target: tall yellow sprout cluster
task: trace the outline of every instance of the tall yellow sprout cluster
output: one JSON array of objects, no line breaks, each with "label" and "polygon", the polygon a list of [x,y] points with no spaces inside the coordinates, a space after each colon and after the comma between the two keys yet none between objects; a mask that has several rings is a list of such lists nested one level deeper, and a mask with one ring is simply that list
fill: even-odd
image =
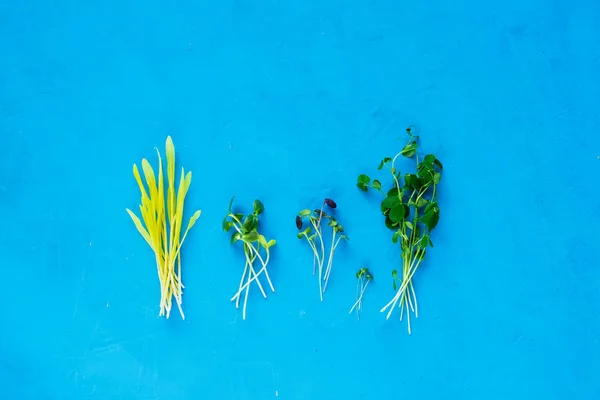
[{"label": "tall yellow sprout cluster", "polygon": [[191,184],[192,172],[186,173],[182,167],[177,194],[175,190],[175,151],[172,139],[169,135],[166,140],[167,177],[168,183],[166,198],[167,204],[165,208],[165,196],[162,161],[160,152],[156,149],[159,165],[158,180],[155,179],[154,171],[146,159],[142,160],[142,169],[147,186],[147,190],[141,179],[137,166],[133,165],[133,173],[141,191],[141,203],[139,207],[144,224],[131,210],[127,210],[139,232],[155,253],[156,262],[161,290],[160,315],[169,318],[174,296],[183,320],[185,318],[182,308],[182,293],[184,286],[181,279],[181,265],[180,250],[188,232],[200,216],[201,210],[196,211],[190,219],[183,236],[180,241],[185,196]]}]

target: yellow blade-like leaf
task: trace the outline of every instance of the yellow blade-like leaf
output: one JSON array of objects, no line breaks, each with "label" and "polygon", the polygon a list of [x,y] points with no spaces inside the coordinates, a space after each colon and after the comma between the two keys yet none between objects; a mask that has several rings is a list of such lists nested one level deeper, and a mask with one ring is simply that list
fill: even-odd
[{"label": "yellow blade-like leaf", "polygon": [[164,189],[163,170],[162,159],[159,151],[156,149],[158,159],[159,167],[158,178],[157,182],[158,186],[158,196],[156,200],[158,208],[158,210],[160,210],[164,209]]},{"label": "yellow blade-like leaf", "polygon": [[184,171],[182,167],[182,172],[180,177],[180,181],[177,196],[177,205],[174,217],[174,222],[172,226],[174,238],[178,241],[180,236],[181,230],[181,224],[183,216],[183,210],[185,197],[187,192],[186,177],[184,177]]},{"label": "yellow blade-like leaf", "polygon": [[[180,250],[186,238],[189,231],[195,224],[197,220],[201,215],[201,210],[197,210],[190,219],[181,241],[179,244],[175,257],[178,257],[180,253]],[[180,263],[180,258],[179,261]]]},{"label": "yellow blade-like leaf", "polygon": [[175,151],[173,142],[170,136],[168,136],[166,142],[167,173],[168,183],[167,202],[168,212],[168,216],[169,220],[171,220],[175,212]]},{"label": "yellow blade-like leaf", "polygon": [[144,173],[146,181],[148,185],[150,194],[150,199],[154,202],[157,196],[157,190],[156,181],[153,169],[147,160],[143,158],[142,163],[142,169]]},{"label": "yellow blade-like leaf", "polygon": [[190,230],[195,224],[197,220],[201,215],[201,210],[197,210],[190,219],[188,225],[186,229],[186,231]]},{"label": "yellow blade-like leaf", "polygon": [[149,245],[152,249],[153,247],[152,242],[149,234],[143,226],[141,221],[140,220],[131,210],[127,209],[126,210],[130,216],[139,232]]},{"label": "yellow blade-like leaf", "polygon": [[136,164],[134,164],[133,167],[133,173],[136,180],[140,189],[142,197],[142,202],[144,202],[144,200],[148,198],[148,196],[144,186],[141,180],[140,174]]},{"label": "yellow blade-like leaf", "polygon": [[[159,166],[158,179],[158,189],[157,196],[155,200],[155,203],[157,211],[157,217],[161,224],[166,223],[165,219],[164,188],[163,170],[162,159],[159,150],[155,149],[157,154]],[[163,234],[161,240],[167,243],[167,233],[166,229],[160,229]]]}]

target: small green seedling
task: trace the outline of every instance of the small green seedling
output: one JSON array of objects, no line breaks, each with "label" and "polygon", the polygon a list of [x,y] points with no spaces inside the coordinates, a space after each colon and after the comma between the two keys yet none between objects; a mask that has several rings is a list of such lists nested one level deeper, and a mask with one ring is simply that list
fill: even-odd
[{"label": "small green seedling", "polygon": [[[270,249],[276,244],[276,240],[268,240],[258,232],[259,216],[264,210],[264,204],[259,200],[255,200],[253,206],[253,213],[246,216],[240,213],[235,213],[232,211],[233,197],[229,205],[228,213],[223,221],[222,227],[225,232],[229,232],[233,227],[234,231],[230,240],[231,244],[238,242],[242,242],[246,260],[244,268],[237,293],[231,299],[231,301],[236,301],[236,308],[239,308],[240,298],[244,292],[243,317],[245,321],[249,290],[252,282],[256,283],[264,298],[268,297],[267,296],[259,279],[260,274],[264,274],[272,292],[275,292],[267,268],[270,258]],[[257,273],[254,263],[258,259],[261,267]],[[262,249],[264,253],[264,257],[260,255]]]},{"label": "small green seedling", "polygon": [[[378,171],[387,168],[393,180],[392,187],[388,190],[384,190],[382,183],[378,180],[371,180],[369,176],[363,174],[358,177],[357,185],[359,189],[366,192],[370,188],[383,194],[384,199],[381,203],[381,210],[385,218],[385,225],[394,232],[391,242],[400,244],[403,263],[400,277],[397,270],[392,271],[393,287],[396,292],[391,301],[382,308],[381,312],[388,310],[387,320],[391,315],[396,304],[401,308],[400,321],[406,309],[409,335],[411,333],[410,312],[412,311],[418,318],[418,311],[417,300],[412,278],[425,257],[427,247],[434,247],[430,238],[431,233],[438,223],[440,216],[440,210],[437,200],[437,187],[441,179],[442,163],[432,154],[428,154],[420,161],[417,153],[418,145],[418,136],[413,135],[410,128],[407,128],[408,142],[401,151],[392,158],[386,157],[379,163]],[[415,160],[416,164],[416,172],[403,175],[396,169],[396,161],[400,155]]]},{"label": "small green seedling", "polygon": [[368,269],[369,268],[362,268],[357,271],[356,275],[357,281],[357,293],[356,291],[357,300],[356,301],[350,310],[350,314],[356,309],[357,318],[360,319],[360,314],[362,310],[362,302],[365,291],[368,285],[373,279],[373,277]]},{"label": "small green seedling", "polygon": [[[326,204],[330,209],[337,209],[337,204],[332,199],[326,198],[322,204],[321,209],[316,209],[312,212],[308,209],[302,210],[296,217],[296,227],[302,231],[297,234],[298,239],[306,238],[314,254],[313,261],[313,276],[318,270],[319,288],[320,298],[323,302],[323,295],[326,290],[331,273],[335,251],[341,240],[350,240],[344,233],[344,228],[332,215],[328,215],[324,210]],[[332,239],[330,247],[327,265],[325,265],[325,255],[326,251],[323,236],[323,222],[328,221],[327,225],[332,229]],[[303,230],[303,219],[308,219],[310,226]]]}]

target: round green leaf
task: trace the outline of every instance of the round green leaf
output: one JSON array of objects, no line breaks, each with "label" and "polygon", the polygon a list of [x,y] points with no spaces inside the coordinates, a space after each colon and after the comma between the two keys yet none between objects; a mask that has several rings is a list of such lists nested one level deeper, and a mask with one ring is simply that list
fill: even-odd
[{"label": "round green leaf", "polygon": [[404,218],[405,212],[404,205],[400,203],[399,203],[392,207],[390,212],[389,217],[392,222],[397,223],[403,220]]},{"label": "round green leaf", "polygon": [[387,209],[391,209],[401,203],[400,199],[399,198],[396,192],[396,195],[392,195],[385,198],[382,202],[381,207]]},{"label": "round green leaf", "polygon": [[305,210],[300,211],[298,215],[302,217],[306,217],[310,215],[311,213],[312,212],[308,209],[303,209]]},{"label": "round green leaf", "polygon": [[396,230],[396,225],[397,227],[398,223],[395,223],[391,220],[389,216],[386,216],[385,223],[385,224],[387,228],[392,230]]},{"label": "round green leaf", "polygon": [[403,191],[402,189],[398,190],[398,188],[394,186],[394,187],[387,192],[387,197],[392,196],[399,197],[403,196]]},{"label": "round green leaf", "polygon": [[241,239],[247,242],[255,242],[259,240],[259,236],[258,232],[254,231],[247,233],[242,236]]},{"label": "round green leaf", "polygon": [[409,158],[413,156],[415,154],[417,147],[416,142],[413,141],[405,146],[403,150],[401,152],[402,155]]},{"label": "round green leaf", "polygon": [[231,228],[233,226],[233,222],[227,220],[227,216],[223,221],[222,223],[222,227],[223,231],[228,232]]},{"label": "round green leaf", "polygon": [[358,183],[368,184],[370,181],[370,177],[364,174],[362,174],[358,176]]},{"label": "round green leaf", "polygon": [[265,248],[268,248],[268,244],[265,237],[263,235],[259,235],[258,238],[259,243]]},{"label": "round green leaf", "polygon": [[250,232],[256,229],[258,225],[258,221],[257,217],[253,214],[249,214],[246,218],[243,225],[244,229],[246,232]]},{"label": "round green leaf", "polygon": [[439,210],[436,210],[436,211],[429,220],[427,224],[429,231],[433,230],[437,225],[439,221]]},{"label": "round green leaf", "polygon": [[258,215],[262,214],[264,210],[264,206],[262,202],[261,201],[257,199],[258,200],[255,200],[253,204],[254,212],[254,213]]},{"label": "round green leaf", "polygon": [[420,208],[426,206],[428,204],[428,200],[422,197],[420,197],[416,204],[418,208]]}]

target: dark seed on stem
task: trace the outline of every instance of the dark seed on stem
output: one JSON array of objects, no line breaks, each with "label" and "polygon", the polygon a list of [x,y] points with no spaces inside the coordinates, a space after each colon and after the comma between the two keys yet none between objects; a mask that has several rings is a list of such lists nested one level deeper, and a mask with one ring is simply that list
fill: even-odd
[{"label": "dark seed on stem", "polygon": [[296,225],[299,231],[300,230],[301,230],[303,225],[302,222],[302,218],[300,216],[296,216]]},{"label": "dark seed on stem", "polygon": [[327,198],[323,201],[331,208],[336,208],[337,206],[337,205],[334,200]]}]

